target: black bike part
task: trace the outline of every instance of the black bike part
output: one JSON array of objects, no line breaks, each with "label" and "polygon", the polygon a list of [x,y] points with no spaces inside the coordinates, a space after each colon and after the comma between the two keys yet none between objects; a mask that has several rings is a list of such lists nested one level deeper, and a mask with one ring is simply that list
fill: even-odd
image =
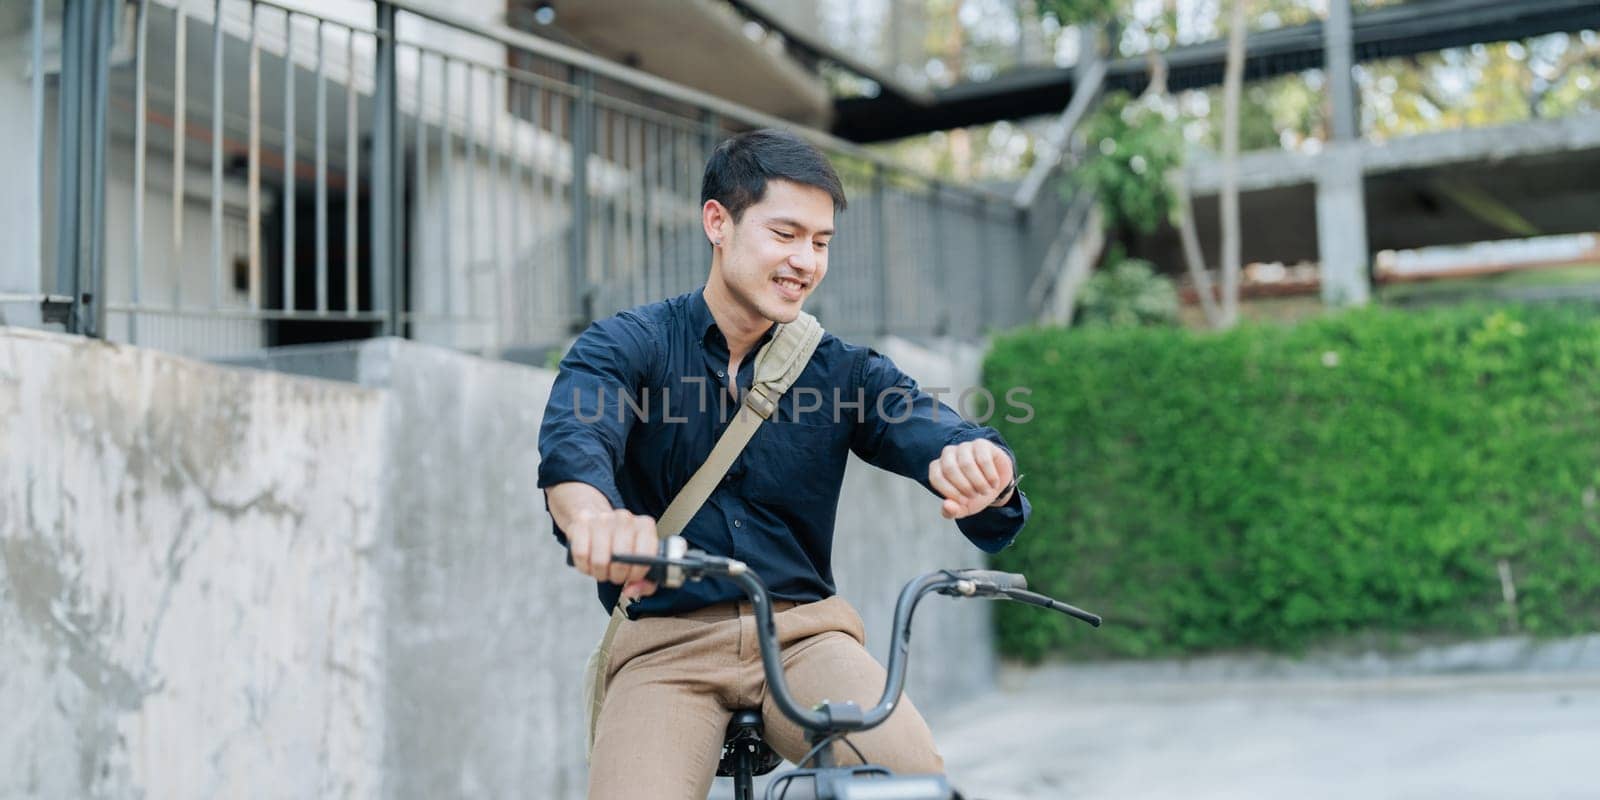
[{"label": "black bike part", "polygon": [[768,774],[782,764],[782,758],[765,742],[763,721],[759,710],[744,709],[735,712],[727,728],[720,762],[716,774],[720,777],[735,777],[737,795],[739,779]]},{"label": "black bike part", "polygon": [[[829,708],[805,709],[799,706],[790,692],[784,675],[771,608],[770,596],[759,577],[748,571],[729,575],[750,597],[758,631],[758,645],[768,686],[775,704],[786,717],[817,737],[831,733],[864,731],[879,726],[898,705],[904,686],[913,611],[924,595],[956,583],[954,579],[941,571],[917,577],[903,588],[896,605],[893,631],[902,632],[892,643],[887,669],[888,675],[884,691],[876,705],[858,715],[845,710],[835,711]],[[831,766],[830,750],[824,749],[819,755],[820,766]]]},{"label": "black bike part", "polygon": [[1003,594],[1010,599],[1063,613],[1088,623],[1094,627],[1100,627],[1103,619],[1098,615],[1091,613],[1040,594],[1021,590],[1012,590]]}]

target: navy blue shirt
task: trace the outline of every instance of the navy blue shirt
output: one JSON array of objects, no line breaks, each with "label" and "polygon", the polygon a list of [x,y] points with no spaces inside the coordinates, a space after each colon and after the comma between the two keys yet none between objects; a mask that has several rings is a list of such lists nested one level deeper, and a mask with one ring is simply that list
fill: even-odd
[{"label": "navy blue shirt", "polygon": [[[928,467],[946,445],[982,438],[1006,447],[997,431],[967,422],[876,352],[825,334],[810,361],[770,418],[762,424],[721,483],[681,533],[693,548],[746,561],[765,582],[776,599],[816,601],[835,594],[830,551],[839,496],[849,452],[879,467],[916,480],[937,496],[927,480]],[[540,488],[576,480],[597,488],[617,507],[658,519],[709,453],[739,407],[727,389],[728,346],[699,290],[596,321],[578,338],[560,364],[540,432]],[[1014,540],[1031,509],[1019,490],[1006,504],[955,522],[962,533],[982,550],[995,553]],[[646,597],[631,606],[633,616],[673,614],[744,597],[732,582],[710,579]],[[741,396],[752,384],[756,346],[740,365],[736,383]],[[609,613],[620,595],[621,586],[600,581],[599,597]]]}]

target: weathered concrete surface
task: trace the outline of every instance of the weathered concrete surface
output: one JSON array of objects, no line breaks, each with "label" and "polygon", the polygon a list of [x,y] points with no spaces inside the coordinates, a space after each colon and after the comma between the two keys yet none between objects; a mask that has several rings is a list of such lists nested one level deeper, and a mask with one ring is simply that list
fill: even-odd
[{"label": "weathered concrete surface", "polygon": [[384,426],[391,456],[384,496],[394,527],[383,553],[386,607],[385,797],[581,797],[586,783],[581,696],[581,668],[607,622],[589,583],[565,565],[537,486],[537,432],[555,373],[397,339],[278,349],[242,362],[288,372],[355,381],[389,395]]},{"label": "weathered concrete surface", "polygon": [[0,327],[0,731],[0,797],[144,797],[159,798],[371,796],[378,794],[384,718],[382,608],[375,552],[382,529],[383,396],[357,387],[215,367],[159,353]]},{"label": "weathered concrete surface", "polygon": [[586,784],[580,671],[606,620],[586,580],[566,566],[537,486],[537,432],[554,374],[547,371],[475,358],[447,350],[393,339],[366,343],[361,350],[360,381],[390,392],[391,481],[388,500],[395,522],[388,586],[388,721],[385,767],[391,797],[580,797]]}]

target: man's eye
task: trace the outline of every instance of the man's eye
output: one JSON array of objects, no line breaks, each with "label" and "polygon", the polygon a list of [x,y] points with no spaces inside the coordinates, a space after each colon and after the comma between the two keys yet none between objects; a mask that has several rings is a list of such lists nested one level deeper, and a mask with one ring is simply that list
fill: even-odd
[{"label": "man's eye", "polygon": [[784,231],[774,229],[773,233],[786,241],[794,238],[794,234]]},{"label": "man's eye", "polygon": [[825,241],[821,241],[814,243],[818,249],[827,249],[829,243]]}]

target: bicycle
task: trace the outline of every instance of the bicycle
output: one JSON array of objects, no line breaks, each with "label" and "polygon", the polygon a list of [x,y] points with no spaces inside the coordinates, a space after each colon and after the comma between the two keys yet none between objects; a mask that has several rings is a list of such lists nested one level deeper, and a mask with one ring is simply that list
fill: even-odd
[{"label": "bicycle", "polygon": [[[783,671],[770,599],[763,581],[741,561],[690,550],[680,537],[671,537],[656,556],[614,555],[616,562],[650,566],[649,579],[666,588],[676,588],[687,582],[719,577],[735,582],[750,599],[755,618],[758,645],[768,687],[780,712],[805,730],[810,749],[795,768],[770,781],[765,793],[766,800],[793,800],[788,793],[802,778],[810,778],[810,800],[867,800],[884,797],[899,800],[961,800],[944,775],[898,776],[885,767],[871,764],[856,750],[862,766],[837,766],[830,745],[839,740],[850,746],[847,735],[869,730],[885,722],[903,694],[913,612],[923,597],[934,592],[951,597],[1007,599],[1061,612],[1099,628],[1102,617],[1028,590],[1024,575],[986,570],[941,570],[920,575],[904,585],[896,604],[886,682],[882,696],[874,707],[863,711],[855,702],[824,702],[811,709],[801,708],[789,690]],[[773,771],[783,761],[763,742],[760,710],[737,710],[726,733],[718,776],[734,778],[735,800],[753,800],[753,778]]]}]

